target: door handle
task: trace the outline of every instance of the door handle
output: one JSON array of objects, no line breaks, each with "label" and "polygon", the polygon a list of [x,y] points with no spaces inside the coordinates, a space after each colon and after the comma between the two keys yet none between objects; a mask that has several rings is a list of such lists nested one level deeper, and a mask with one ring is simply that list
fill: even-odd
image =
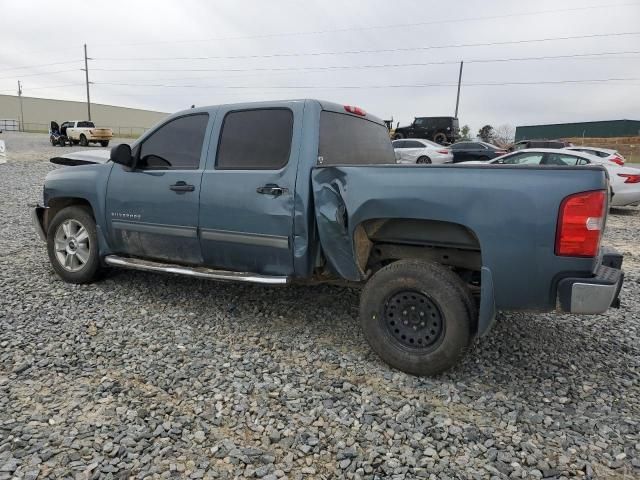
[{"label": "door handle", "polygon": [[179,181],[169,187],[171,190],[180,193],[188,192],[192,192],[196,189],[194,185],[187,184],[187,183],[183,181]]},{"label": "door handle", "polygon": [[277,196],[279,196],[289,191],[285,188],[281,187],[276,184],[267,184],[257,188],[256,193]]}]

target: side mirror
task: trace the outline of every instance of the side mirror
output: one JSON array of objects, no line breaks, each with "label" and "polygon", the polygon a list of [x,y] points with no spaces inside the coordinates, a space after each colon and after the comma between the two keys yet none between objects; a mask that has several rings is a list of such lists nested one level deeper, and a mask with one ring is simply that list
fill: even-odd
[{"label": "side mirror", "polygon": [[132,156],[132,152],[131,147],[127,144],[119,144],[112,148],[110,152],[110,160],[115,163],[123,165],[129,167],[133,167],[134,160]]}]

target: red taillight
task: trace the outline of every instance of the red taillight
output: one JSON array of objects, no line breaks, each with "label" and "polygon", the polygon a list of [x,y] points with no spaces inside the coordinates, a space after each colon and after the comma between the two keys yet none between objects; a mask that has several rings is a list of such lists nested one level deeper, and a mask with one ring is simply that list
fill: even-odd
[{"label": "red taillight", "polygon": [[361,108],[356,106],[345,105],[344,107],[345,111],[346,111],[353,114],[361,116],[366,116],[366,112]]},{"label": "red taillight", "polygon": [[621,166],[623,166],[625,162],[624,163],[624,159],[617,155],[615,155],[609,159],[611,161]]},{"label": "red taillight", "polygon": [[450,151],[448,150],[438,150],[437,152],[441,154],[445,154],[445,155],[450,153]]},{"label": "red taillight", "polygon": [[555,254],[561,256],[584,257],[595,257],[598,252],[605,215],[606,200],[605,191],[599,190],[578,193],[567,197],[562,201],[559,212],[556,237]]},{"label": "red taillight", "polygon": [[640,183],[640,174],[619,174],[621,173],[617,174],[619,177],[625,178],[624,184],[625,183]]}]

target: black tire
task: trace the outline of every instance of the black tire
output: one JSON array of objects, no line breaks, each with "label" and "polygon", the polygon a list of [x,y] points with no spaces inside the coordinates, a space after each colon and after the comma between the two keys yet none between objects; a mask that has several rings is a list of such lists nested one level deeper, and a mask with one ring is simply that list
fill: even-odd
[{"label": "black tire", "polygon": [[416,161],[417,164],[430,164],[432,163],[431,159],[427,156],[420,156]]},{"label": "black tire", "polygon": [[84,147],[89,145],[89,143],[87,140],[86,136],[83,134],[80,135],[80,139],[79,141],[80,145]]},{"label": "black tire", "polygon": [[447,138],[446,134],[442,132],[439,132],[435,134],[433,138],[433,141],[439,144],[444,144],[446,141],[447,143]]},{"label": "black tire", "polygon": [[[360,319],[364,334],[373,350],[388,364],[404,372],[415,375],[437,375],[456,365],[463,356],[472,339],[477,313],[473,298],[468,288],[456,274],[439,264],[415,260],[400,260],[381,269],[372,276],[362,291],[360,306]],[[397,323],[393,317],[396,307],[401,309],[396,312]]]},{"label": "black tire", "polygon": [[109,141],[100,141],[100,145],[103,147],[107,147],[109,145]]},{"label": "black tire", "polygon": [[[89,209],[82,206],[70,206],[60,210],[49,224],[47,231],[47,250],[51,264],[55,272],[66,282],[80,284],[89,283],[98,278],[100,267],[96,226],[95,221]],[[56,235],[59,229],[64,230],[62,224],[70,220],[80,225],[86,230],[87,236],[86,244],[88,249],[88,254],[86,262],[75,271],[71,271],[61,263],[56,250]],[[78,244],[85,243],[78,240]]]},{"label": "black tire", "polygon": [[395,133],[393,136],[393,140],[403,139],[406,137],[401,133]]}]

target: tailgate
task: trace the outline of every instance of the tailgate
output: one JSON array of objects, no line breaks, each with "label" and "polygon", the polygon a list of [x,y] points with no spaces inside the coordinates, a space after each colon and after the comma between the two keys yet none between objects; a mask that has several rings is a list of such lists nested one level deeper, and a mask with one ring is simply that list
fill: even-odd
[{"label": "tailgate", "polygon": [[368,220],[395,218],[422,219],[453,223],[465,227],[477,238],[481,249],[482,264],[491,270],[495,289],[496,306],[505,309],[554,309],[556,296],[551,289],[559,272],[592,272],[596,262],[594,258],[557,257],[554,250],[559,206],[565,197],[578,192],[608,189],[608,181],[603,167],[553,167],[432,165],[431,166],[376,166],[351,166],[315,167],[312,174],[316,219],[323,251],[336,271],[349,280],[363,280],[363,275],[355,261],[354,232],[359,224]]},{"label": "tailgate", "polygon": [[112,135],[112,129],[108,128],[93,128],[88,132],[95,137],[111,137]]}]

